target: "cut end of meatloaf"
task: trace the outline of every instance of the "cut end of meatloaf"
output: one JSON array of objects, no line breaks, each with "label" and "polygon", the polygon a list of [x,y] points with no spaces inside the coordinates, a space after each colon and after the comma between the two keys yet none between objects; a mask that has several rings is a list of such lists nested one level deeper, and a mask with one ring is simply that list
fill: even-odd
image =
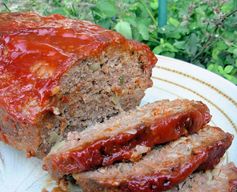
[{"label": "cut end of meatloaf", "polygon": [[33,13],[0,13],[0,20],[0,119],[0,139],[5,142],[19,149],[27,151],[29,156],[33,155],[44,156],[55,142],[65,136],[69,131],[82,130],[89,125],[96,122],[101,122],[123,110],[128,110],[137,106],[144,95],[144,91],[153,84],[150,78],[152,68],[157,60],[155,56],[146,45],[126,39],[119,34],[86,21],[68,19],[60,15],[54,15],[43,17]]},{"label": "cut end of meatloaf", "polygon": [[[178,140],[158,148],[154,149],[138,162],[134,163],[120,163],[93,171],[85,172],[73,175],[74,178],[84,191],[84,192],[107,191],[135,192],[138,191],[142,192],[151,191],[151,192],[167,190],[173,187],[187,178],[190,174],[208,161],[211,161],[215,164],[219,162],[224,153],[231,144],[233,137],[228,133],[223,132],[221,129],[214,127],[207,126],[196,134],[191,135],[187,137],[183,137]],[[212,161],[214,159],[218,159],[218,161]],[[210,167],[202,167],[206,169]]]},{"label": "cut end of meatloaf", "polygon": [[230,164],[219,166],[217,166],[214,170],[203,172],[193,174],[189,177],[182,183],[178,185],[178,186],[168,192],[205,192],[236,192],[237,190],[237,167],[232,163],[228,163]]},{"label": "cut end of meatloaf", "polygon": [[96,168],[113,164],[114,162],[129,161],[137,161],[155,145],[175,140],[184,135],[188,135],[190,133],[195,133],[210,121],[211,116],[206,105],[201,102],[186,100],[176,100],[172,101],[166,100],[151,103],[128,112],[124,112],[102,123],[92,126],[81,132],[70,132],[67,139],[55,145],[44,160],[44,168],[55,178],[60,178],[66,175],[80,172]]},{"label": "cut end of meatloaf", "polygon": [[[48,128],[41,131],[46,130],[47,133],[43,134],[44,138],[41,148],[48,149],[58,140],[58,138],[66,136],[68,132],[76,130],[79,132],[85,128],[97,122],[102,122],[106,119],[119,113],[133,108],[139,105],[144,95],[144,91],[152,85],[152,81],[150,79],[151,73],[143,73],[142,64],[139,60],[138,53],[130,53],[117,48],[115,53],[112,47],[103,52],[103,53],[99,58],[89,59],[74,67],[62,78],[59,89],[61,90],[56,97],[57,97],[58,101],[51,112],[43,119],[43,124]],[[49,127],[51,131],[47,131]]]}]

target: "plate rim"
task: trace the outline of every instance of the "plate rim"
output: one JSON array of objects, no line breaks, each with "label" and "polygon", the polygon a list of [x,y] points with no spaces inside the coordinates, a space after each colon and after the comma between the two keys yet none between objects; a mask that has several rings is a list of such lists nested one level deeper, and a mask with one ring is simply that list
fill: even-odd
[{"label": "plate rim", "polygon": [[[237,90],[237,86],[220,76],[212,72],[200,67],[188,62],[177,59],[172,58],[164,56],[159,55],[155,55],[158,57],[158,62],[156,64],[157,67],[159,64],[159,59],[163,59],[168,60],[173,63],[177,63],[177,60],[180,65],[184,64],[187,65],[192,68],[193,67],[204,72],[206,74],[210,75],[214,75],[215,79],[219,79],[225,83],[223,84],[229,84],[231,88],[232,89],[233,89]],[[153,88],[159,88],[157,87],[153,85]],[[234,129],[236,132],[237,135],[237,130]],[[208,85],[207,88],[210,88]],[[236,109],[237,111],[237,107],[236,105]],[[42,186],[42,188],[44,187],[46,186]],[[178,69],[174,67],[176,69],[177,69],[178,72]],[[188,69],[191,70],[193,69]],[[233,100],[235,101],[234,98]],[[195,90],[194,88],[193,90]],[[233,119],[232,117],[231,119]],[[12,174],[14,174],[13,172]]]},{"label": "plate rim", "polygon": [[162,55],[157,55],[156,53],[155,57],[156,56],[158,60],[156,64],[154,65],[156,66],[158,65],[159,59],[160,58],[176,61],[178,61],[178,62],[192,66],[193,68],[197,68],[199,70],[203,70],[201,71],[206,72],[212,74],[214,76],[216,77],[214,78],[218,78],[231,86],[233,86],[231,87],[237,90],[237,86],[235,84],[221,76],[216,73],[213,72],[208,70],[209,69],[203,68],[201,67],[192,63],[190,63],[186,61],[184,61],[180,59],[170,57]]},{"label": "plate rim", "polygon": [[[156,68],[159,70],[163,70],[180,75],[186,78],[188,78],[199,83],[200,83],[208,88],[213,90],[229,101],[231,103],[232,103],[236,110],[237,110],[237,102],[231,95],[226,93],[225,91],[221,90],[214,85],[190,74],[186,74],[175,67],[169,67],[159,66],[165,64],[159,64],[159,58],[170,61],[172,63],[176,62],[176,64],[178,60],[178,64],[182,67],[185,66],[192,67],[200,71],[205,74],[212,75],[216,79],[218,79],[214,81],[220,80],[223,81],[223,84],[226,85],[226,83],[231,86],[229,89],[236,90],[236,94],[237,92],[237,86],[220,76],[208,70],[187,62],[180,60],[164,56],[158,55],[155,56],[158,58],[158,62],[156,64],[154,68]],[[237,135],[237,125],[229,115],[217,105],[204,96],[186,86],[175,83],[175,82],[164,79],[159,78],[157,75],[152,74],[152,78],[159,80],[165,81],[166,83],[170,83],[174,85],[182,88],[192,92],[196,95],[200,97],[209,103],[221,112],[228,120],[236,133]],[[193,69],[188,69],[189,72]]]}]

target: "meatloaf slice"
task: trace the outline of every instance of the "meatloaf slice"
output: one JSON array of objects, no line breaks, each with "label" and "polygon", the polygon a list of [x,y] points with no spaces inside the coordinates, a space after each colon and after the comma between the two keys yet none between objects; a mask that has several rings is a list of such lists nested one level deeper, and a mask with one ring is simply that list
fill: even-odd
[{"label": "meatloaf slice", "polygon": [[137,161],[155,145],[177,139],[181,136],[196,132],[209,122],[211,117],[207,106],[201,102],[186,100],[176,100],[172,101],[166,100],[165,100],[152,103],[128,112],[124,112],[117,116],[110,119],[102,124],[100,123],[93,126],[81,132],[76,132],[70,133],[67,140],[56,145],[44,160],[44,168],[50,172],[55,178],[59,178],[65,175],[73,173],[78,173],[82,171],[88,170],[102,166],[107,166],[117,162],[128,160],[133,161]]},{"label": "meatloaf slice", "polygon": [[137,106],[144,95],[144,91],[152,85],[151,77],[151,70],[157,60],[155,56],[146,45],[126,39],[119,34],[86,21],[74,20],[58,15],[43,17],[33,13],[0,13],[0,140],[26,152],[30,156],[35,155],[43,157],[48,152],[53,144],[72,130],[82,130],[90,124],[103,121],[107,118],[116,114],[123,110],[128,110]]},{"label": "meatloaf slice", "polygon": [[197,173],[193,174],[182,183],[180,184],[175,188],[169,191],[170,192],[205,192],[236,192],[237,190],[237,167],[232,163],[230,163],[226,165],[222,165],[221,167],[216,167],[214,170],[208,171],[201,173]]},{"label": "meatloaf slice", "polygon": [[184,180],[194,171],[198,169],[206,170],[214,167],[220,160],[220,159],[231,144],[233,138],[231,134],[223,132],[220,128],[212,127],[207,126],[196,134],[191,135],[187,137],[183,137],[178,140],[161,147],[154,149],[141,160],[135,163],[120,163],[93,171],[78,173],[80,174],[73,174],[73,177],[85,192],[94,192],[98,191],[115,192],[154,192],[168,190]]}]

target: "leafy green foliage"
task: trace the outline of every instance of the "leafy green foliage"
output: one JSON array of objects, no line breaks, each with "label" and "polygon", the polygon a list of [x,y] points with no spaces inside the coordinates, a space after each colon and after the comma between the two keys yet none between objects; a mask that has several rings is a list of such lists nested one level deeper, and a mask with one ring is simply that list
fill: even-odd
[{"label": "leafy green foliage", "polygon": [[132,31],[130,23],[129,23],[125,21],[119,21],[115,26],[115,30],[123,35],[127,38],[132,39]]},{"label": "leafy green foliage", "polygon": [[162,28],[158,28],[157,22],[158,12],[158,0],[78,0],[24,0],[20,1],[14,0],[0,0],[0,11],[35,10],[45,15],[57,13],[70,17],[89,20],[110,29],[115,30],[130,39],[134,39],[145,43],[150,46],[154,53],[173,57],[187,61],[208,69],[209,70],[219,74],[237,85],[237,0],[168,0],[168,22],[166,26]]}]

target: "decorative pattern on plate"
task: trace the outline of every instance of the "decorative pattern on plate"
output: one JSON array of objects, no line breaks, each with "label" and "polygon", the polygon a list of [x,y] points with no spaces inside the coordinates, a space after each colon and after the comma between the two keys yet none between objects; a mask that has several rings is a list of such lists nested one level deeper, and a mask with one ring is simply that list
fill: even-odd
[{"label": "decorative pattern on plate", "polygon": [[[141,104],[143,104],[157,100],[162,99],[188,98],[189,99],[201,100],[208,105],[213,115],[212,125],[217,125],[234,134],[235,138],[232,145],[228,151],[228,155],[226,156],[225,161],[232,161],[237,164],[236,152],[237,146],[237,120],[236,116],[237,112],[237,87],[224,79],[208,71],[188,63],[178,60],[162,56],[159,56],[159,60],[153,71],[153,77],[154,86],[146,91],[146,95]],[[35,158],[27,159],[26,158],[24,153],[16,150],[0,142],[0,192],[40,192],[44,188],[50,191],[55,184],[41,168],[41,161]]]}]

